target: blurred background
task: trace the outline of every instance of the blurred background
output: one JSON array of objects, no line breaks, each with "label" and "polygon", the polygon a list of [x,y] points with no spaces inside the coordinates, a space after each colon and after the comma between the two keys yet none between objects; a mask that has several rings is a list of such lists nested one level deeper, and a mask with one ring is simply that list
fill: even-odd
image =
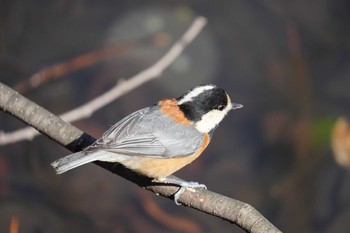
[{"label": "blurred background", "polygon": [[[230,113],[215,133],[214,139],[202,157],[175,174],[181,178],[206,184],[210,190],[251,204],[284,232],[346,232],[350,227],[350,128],[347,119],[349,115],[350,87],[350,2],[345,0],[302,1],[253,0],[217,1],[162,1],[156,0],[134,1],[93,1],[74,0],[34,1],[0,0],[0,80],[54,113],[60,114],[83,104],[108,90],[122,79],[127,79],[156,62],[187,29],[195,17],[201,15],[207,18],[209,24],[160,78],[149,82],[123,96],[86,119],[73,124],[95,137],[100,137],[104,131],[124,116],[167,97],[177,97],[192,86],[204,83],[213,83],[226,89],[233,101],[244,104],[244,108]],[[66,155],[70,152],[42,135],[31,141],[23,141],[0,146],[0,232],[244,232],[236,226],[191,209],[177,206],[171,201],[154,195],[92,164],[86,165],[57,177],[49,163],[58,158]],[[11,132],[26,126],[6,113],[0,112],[0,131]]]}]

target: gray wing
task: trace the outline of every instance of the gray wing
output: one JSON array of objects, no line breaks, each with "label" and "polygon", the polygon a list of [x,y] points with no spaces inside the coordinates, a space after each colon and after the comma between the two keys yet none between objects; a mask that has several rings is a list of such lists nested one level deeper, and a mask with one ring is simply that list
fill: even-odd
[{"label": "gray wing", "polygon": [[104,133],[102,137],[84,151],[88,153],[98,150],[105,150],[119,154],[132,156],[172,157],[186,156],[191,154],[198,150],[202,143],[204,136],[192,127],[188,126],[177,126],[173,124],[171,119],[161,114],[157,106],[153,106],[153,107],[142,109],[131,114],[121,120]]}]

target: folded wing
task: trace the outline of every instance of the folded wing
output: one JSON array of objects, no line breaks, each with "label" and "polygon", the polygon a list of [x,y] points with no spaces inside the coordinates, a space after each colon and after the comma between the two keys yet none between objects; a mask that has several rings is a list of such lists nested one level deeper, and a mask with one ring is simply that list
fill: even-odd
[{"label": "folded wing", "polygon": [[174,125],[171,119],[163,115],[158,111],[150,108],[146,108],[135,112],[124,118],[105,132],[103,136],[92,145],[86,149],[87,153],[96,151],[97,150],[103,150],[129,156],[139,156],[166,157],[186,156],[195,152],[200,147],[203,136],[192,127],[186,126],[178,126]]}]

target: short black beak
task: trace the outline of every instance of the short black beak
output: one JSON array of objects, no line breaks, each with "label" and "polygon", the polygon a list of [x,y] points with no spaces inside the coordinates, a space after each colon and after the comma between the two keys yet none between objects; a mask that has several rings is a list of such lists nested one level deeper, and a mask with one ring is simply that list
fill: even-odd
[{"label": "short black beak", "polygon": [[233,109],[238,109],[243,107],[243,105],[238,103],[232,103],[232,109],[235,110]]}]

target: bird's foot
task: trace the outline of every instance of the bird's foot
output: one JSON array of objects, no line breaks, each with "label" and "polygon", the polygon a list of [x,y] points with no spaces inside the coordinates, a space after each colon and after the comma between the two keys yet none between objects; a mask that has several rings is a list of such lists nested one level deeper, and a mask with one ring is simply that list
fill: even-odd
[{"label": "bird's foot", "polygon": [[153,182],[170,184],[174,184],[180,186],[180,187],[176,193],[174,195],[174,200],[177,205],[181,205],[178,201],[178,200],[180,196],[185,190],[187,188],[192,188],[207,189],[206,185],[202,184],[197,183],[199,182],[185,181],[180,179],[176,177],[170,176],[171,177],[167,177],[159,179],[154,179]]}]

